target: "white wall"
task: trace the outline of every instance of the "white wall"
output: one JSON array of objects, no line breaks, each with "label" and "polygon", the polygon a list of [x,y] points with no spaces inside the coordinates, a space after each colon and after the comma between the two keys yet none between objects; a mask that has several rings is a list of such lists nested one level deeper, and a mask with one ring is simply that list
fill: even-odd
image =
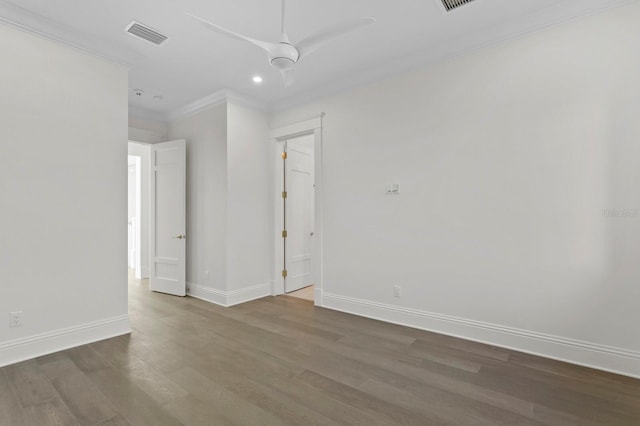
[{"label": "white wall", "polygon": [[[99,339],[128,332],[126,256],[127,172],[127,69],[7,26],[0,24],[0,56],[3,64],[0,68],[0,237],[0,319],[0,365]],[[9,329],[8,317],[11,311],[22,311],[23,326]]]},{"label": "white wall", "polygon": [[272,243],[271,225],[273,221],[272,190],[269,155],[269,130],[266,113],[230,102],[227,106],[228,133],[227,137],[228,213],[227,219],[228,255],[228,292],[249,288],[254,288],[263,295],[269,294],[270,268],[272,263],[270,250]]},{"label": "white wall", "polygon": [[165,122],[147,119],[144,119],[129,115],[128,120],[128,136],[129,140],[138,142],[149,143],[154,143],[163,142],[168,140],[168,124]]},{"label": "white wall", "polygon": [[[602,209],[640,209],[640,78],[640,58],[637,54],[637,41],[640,37],[640,4],[636,4],[547,30],[419,71],[273,115],[274,126],[324,111],[324,298],[325,306],[626,373],[640,377],[640,215],[629,218],[607,218]],[[400,183],[400,196],[384,196],[385,183]],[[402,285],[402,298],[393,298],[392,285]]]},{"label": "white wall", "polygon": [[[169,139],[187,139],[187,278],[188,286],[201,286],[207,289],[226,291],[227,275],[227,160],[227,109],[225,104],[219,104],[193,115],[176,119],[170,123],[168,133]],[[205,276],[208,270],[210,277]]]},{"label": "white wall", "polygon": [[187,281],[190,295],[226,306],[268,295],[270,291],[269,272],[272,261],[270,252],[272,211],[268,153],[268,127],[266,113],[224,101],[219,104],[194,114],[175,119],[169,123],[169,139],[187,139]]}]

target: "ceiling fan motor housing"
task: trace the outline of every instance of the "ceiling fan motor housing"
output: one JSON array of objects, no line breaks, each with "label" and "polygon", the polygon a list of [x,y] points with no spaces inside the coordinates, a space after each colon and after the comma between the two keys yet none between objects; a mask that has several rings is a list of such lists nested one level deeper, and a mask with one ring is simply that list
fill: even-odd
[{"label": "ceiling fan motor housing", "polygon": [[280,42],[276,43],[252,38],[235,32],[208,21],[190,13],[184,12],[189,16],[199,21],[212,30],[232,38],[243,40],[252,44],[266,52],[271,65],[281,73],[286,87],[290,86],[294,79],[294,69],[301,56],[306,56],[336,38],[375,22],[374,18],[364,18],[352,19],[338,25],[334,25],[305,38],[294,46],[290,42],[285,30],[285,0],[282,0],[282,22]]},{"label": "ceiling fan motor housing", "polygon": [[273,48],[270,52],[270,61],[272,65],[276,68],[280,70],[284,70],[292,68],[299,59],[299,53],[297,49],[293,46],[287,43],[282,42],[273,47]]}]

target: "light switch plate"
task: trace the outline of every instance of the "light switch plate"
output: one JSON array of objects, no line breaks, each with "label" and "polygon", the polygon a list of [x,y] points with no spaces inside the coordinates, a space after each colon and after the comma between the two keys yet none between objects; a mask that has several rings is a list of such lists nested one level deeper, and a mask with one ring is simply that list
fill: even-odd
[{"label": "light switch plate", "polygon": [[395,183],[391,183],[386,185],[386,189],[385,193],[388,195],[399,195],[400,191],[399,186],[399,184]]}]

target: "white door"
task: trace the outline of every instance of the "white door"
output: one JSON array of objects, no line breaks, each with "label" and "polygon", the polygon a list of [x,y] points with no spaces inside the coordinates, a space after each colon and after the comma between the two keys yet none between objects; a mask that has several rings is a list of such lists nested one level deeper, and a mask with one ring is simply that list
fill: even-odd
[{"label": "white door", "polygon": [[311,255],[312,241],[314,234],[314,160],[313,156],[314,144],[314,135],[308,135],[289,140],[284,144],[287,155],[285,165],[285,190],[287,194],[285,201],[285,224],[287,235],[285,242],[285,267],[287,274],[285,281],[285,292],[288,293],[313,284],[311,270]]},{"label": "white door", "polygon": [[150,290],[185,297],[186,291],[185,276],[186,246],[186,140],[177,140],[151,145],[150,213],[150,256],[151,260],[150,281]]}]

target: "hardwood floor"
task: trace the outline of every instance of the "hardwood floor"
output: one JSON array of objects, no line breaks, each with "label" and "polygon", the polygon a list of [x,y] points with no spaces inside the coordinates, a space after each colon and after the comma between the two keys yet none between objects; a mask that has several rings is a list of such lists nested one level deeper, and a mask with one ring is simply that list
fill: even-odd
[{"label": "hardwood floor", "polygon": [[315,289],[315,285],[311,285],[301,289],[287,294],[287,296],[313,301],[314,301],[315,293],[314,295]]},{"label": "hardwood floor", "polygon": [[83,346],[0,369],[0,426],[87,425],[340,425],[640,425],[640,381],[506,350],[318,308],[304,300],[289,297],[267,298],[226,309],[191,298],[178,298],[148,292],[145,283],[133,280],[130,285],[130,310],[134,334]]}]

